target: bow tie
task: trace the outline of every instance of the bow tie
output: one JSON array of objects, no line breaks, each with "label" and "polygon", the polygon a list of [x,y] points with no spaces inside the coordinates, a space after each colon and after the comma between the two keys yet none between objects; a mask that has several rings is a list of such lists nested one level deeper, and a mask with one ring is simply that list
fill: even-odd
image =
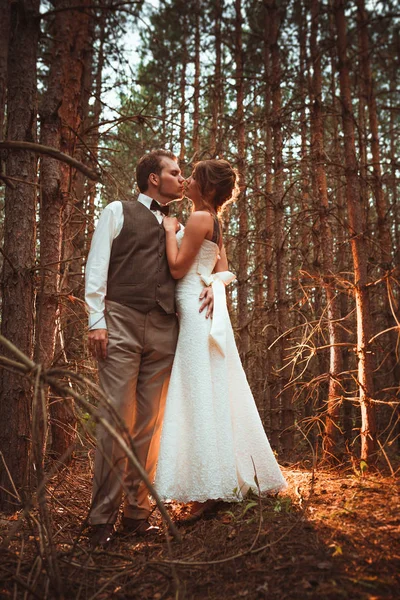
[{"label": "bow tie", "polygon": [[167,205],[161,205],[157,202],[154,200],[153,199],[150,206],[150,210],[153,211],[159,211],[165,215],[166,216],[170,215],[169,214],[169,206]]}]

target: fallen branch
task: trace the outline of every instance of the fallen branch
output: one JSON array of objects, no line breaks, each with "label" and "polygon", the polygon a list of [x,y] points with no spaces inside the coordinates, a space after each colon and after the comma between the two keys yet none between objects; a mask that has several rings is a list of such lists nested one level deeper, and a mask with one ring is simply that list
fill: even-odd
[{"label": "fallen branch", "polygon": [[[22,374],[34,376],[37,382],[49,386],[59,395],[63,397],[72,396],[76,402],[107,430],[112,437],[125,453],[128,459],[137,470],[155,501],[171,533],[178,540],[182,539],[179,532],[171,520],[165,507],[149,479],[146,472],[136,458],[134,446],[124,423],[107,398],[94,383],[68,370],[55,369],[46,371],[32,361],[8,340],[0,334],[0,344],[4,345],[20,362],[14,361],[0,357],[0,361],[6,369],[8,365]],[[113,419],[114,426],[100,414],[99,410],[74,389],[61,383],[57,376],[68,377],[78,383],[87,386],[97,393],[100,400],[106,408],[108,413]],[[38,486],[38,495],[44,487],[46,479],[44,477]]]}]

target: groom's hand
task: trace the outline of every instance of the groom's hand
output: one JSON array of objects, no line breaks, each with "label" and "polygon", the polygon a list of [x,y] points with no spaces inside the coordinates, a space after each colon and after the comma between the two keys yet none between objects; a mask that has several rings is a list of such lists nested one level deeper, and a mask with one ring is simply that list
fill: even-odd
[{"label": "groom's hand", "polygon": [[89,348],[94,358],[98,359],[105,359],[107,356],[108,332],[107,329],[95,329],[88,332],[88,342]]},{"label": "groom's hand", "polygon": [[213,315],[213,305],[214,301],[213,290],[211,286],[204,288],[201,293],[199,299],[202,303],[199,310],[200,314],[207,307],[206,319]]}]

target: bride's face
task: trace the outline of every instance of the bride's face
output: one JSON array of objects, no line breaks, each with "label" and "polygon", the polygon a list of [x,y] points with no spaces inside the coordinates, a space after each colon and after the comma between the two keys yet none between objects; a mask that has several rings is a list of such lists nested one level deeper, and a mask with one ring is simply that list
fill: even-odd
[{"label": "bride's face", "polygon": [[194,204],[201,202],[201,195],[199,187],[195,179],[195,175],[193,172],[190,177],[186,179],[185,184],[185,195],[194,202]]}]

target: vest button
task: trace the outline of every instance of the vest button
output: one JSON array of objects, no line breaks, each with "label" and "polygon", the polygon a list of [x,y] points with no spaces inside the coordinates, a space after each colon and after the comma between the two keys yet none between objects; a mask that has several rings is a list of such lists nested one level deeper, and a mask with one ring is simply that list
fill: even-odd
[{"label": "vest button", "polygon": [[157,287],[160,288],[161,286],[161,284],[157,284]]},{"label": "vest button", "polygon": [[162,257],[162,253],[160,251],[159,256],[160,257]]}]

